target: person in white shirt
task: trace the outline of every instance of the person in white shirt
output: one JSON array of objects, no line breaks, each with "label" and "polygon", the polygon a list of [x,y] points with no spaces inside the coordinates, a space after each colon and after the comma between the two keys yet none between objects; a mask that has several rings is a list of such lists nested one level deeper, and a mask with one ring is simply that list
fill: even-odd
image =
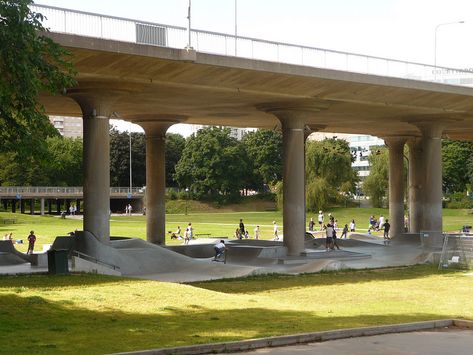
[{"label": "person in white shirt", "polygon": [[214,246],[215,254],[214,260],[217,260],[219,256],[221,256],[224,252],[226,248],[224,239],[219,241],[221,242],[219,242]]},{"label": "person in white shirt", "polygon": [[323,229],[324,216],[322,210],[319,210],[318,219],[319,227],[322,232]]},{"label": "person in white shirt", "polygon": [[258,224],[254,230],[254,237],[255,239],[259,239],[260,229]]}]

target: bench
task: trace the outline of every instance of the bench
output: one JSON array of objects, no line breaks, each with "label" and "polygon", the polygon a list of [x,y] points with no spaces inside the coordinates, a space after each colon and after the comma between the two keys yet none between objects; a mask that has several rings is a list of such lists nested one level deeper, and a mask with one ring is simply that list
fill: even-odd
[{"label": "bench", "polygon": [[195,234],[196,237],[200,237],[205,236],[205,237],[209,237],[212,235],[209,233],[202,233],[200,234]]},{"label": "bench", "polygon": [[2,222],[4,224],[15,224],[17,220],[16,218],[0,218],[0,222]]}]

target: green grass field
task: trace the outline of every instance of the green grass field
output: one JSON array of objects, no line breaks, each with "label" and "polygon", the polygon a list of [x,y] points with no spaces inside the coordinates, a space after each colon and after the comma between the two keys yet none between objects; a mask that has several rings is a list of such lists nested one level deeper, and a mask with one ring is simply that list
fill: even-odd
[{"label": "green grass field", "polygon": [[[209,210],[206,212],[185,214],[166,214],[166,231],[175,231],[178,225],[184,230],[188,223],[192,222],[195,234],[209,234],[213,237],[233,237],[235,230],[238,226],[239,219],[243,218],[246,227],[252,236],[256,224],[260,225],[262,239],[272,239],[272,221],[276,220],[282,231],[282,215],[281,211],[269,212],[220,212],[220,210]],[[61,219],[57,216],[43,216],[4,212],[0,212],[0,218],[17,218],[17,224],[0,224],[0,239],[6,233],[13,232],[13,238],[26,240],[30,230],[34,230],[38,238],[36,250],[42,250],[42,244],[51,244],[57,236],[64,235],[76,229],[82,230],[82,217]],[[335,208],[325,212],[332,212],[338,222],[340,229],[345,224],[355,219],[358,231],[367,231],[369,215],[389,215],[387,209],[361,208]],[[117,236],[128,236],[142,238],[146,237],[145,224],[145,216],[113,216],[111,218],[111,234]],[[444,231],[459,231],[463,225],[473,225],[473,215],[469,214],[467,210],[454,210],[444,209]],[[183,241],[171,240],[167,238],[166,244],[179,244]],[[16,244],[17,248],[22,251],[26,251],[27,245]],[[316,221],[316,214],[307,213],[307,221],[312,216]]]},{"label": "green grass field", "polygon": [[267,276],[189,284],[179,284],[92,275],[49,276],[43,275],[12,277],[0,276],[0,352],[5,354],[36,353],[46,354],[67,353],[96,354],[225,341],[346,328],[450,318],[473,319],[473,303],[471,299],[472,276],[462,272],[440,272],[430,265],[403,268],[334,272],[293,276]]}]

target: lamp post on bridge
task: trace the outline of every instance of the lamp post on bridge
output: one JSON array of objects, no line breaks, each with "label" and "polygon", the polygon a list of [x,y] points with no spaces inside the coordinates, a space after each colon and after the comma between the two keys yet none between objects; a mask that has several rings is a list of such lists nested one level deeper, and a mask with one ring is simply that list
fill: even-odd
[{"label": "lamp post on bridge", "polygon": [[435,28],[435,32],[434,51],[434,81],[436,81],[437,73],[437,34],[439,27],[444,26],[456,24],[462,24],[466,21],[461,20],[463,21],[458,21],[442,23],[437,25]]}]

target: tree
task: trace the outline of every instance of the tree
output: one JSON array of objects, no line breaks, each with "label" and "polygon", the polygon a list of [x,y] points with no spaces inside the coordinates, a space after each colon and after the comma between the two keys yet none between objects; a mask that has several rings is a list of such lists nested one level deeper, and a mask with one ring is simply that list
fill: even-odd
[{"label": "tree", "polygon": [[352,157],[348,143],[344,140],[330,139],[326,139],[322,141],[309,141],[306,146],[306,154],[307,208],[312,211],[325,208],[329,203],[339,203],[346,199],[349,193],[353,192],[358,178],[351,166],[353,157]]},{"label": "tree", "polygon": [[388,197],[387,195],[389,183],[389,157],[387,148],[380,148],[377,152],[370,154],[369,158],[370,168],[370,173],[363,182],[362,188],[364,192],[371,200],[373,207],[383,207],[383,200]]},{"label": "tree", "polygon": [[181,187],[189,188],[197,198],[211,198],[217,200],[230,200],[236,198],[239,194],[240,189],[244,186],[243,182],[243,178],[247,171],[247,167],[244,158],[245,154],[243,146],[239,141],[230,136],[230,130],[216,127],[209,127],[200,130],[194,135],[188,138],[180,160],[176,167],[176,172],[175,177]]},{"label": "tree", "polygon": [[81,138],[69,138],[60,136],[58,137],[52,137],[47,139],[48,153],[48,161],[45,165],[46,174],[51,185],[58,186],[83,186],[83,142]]},{"label": "tree", "polygon": [[182,135],[174,133],[167,133],[166,136],[165,150],[166,164],[166,186],[178,187],[178,183],[174,178],[176,172],[175,168],[180,159],[181,159],[182,153],[185,147],[186,141]]},{"label": "tree", "polygon": [[51,125],[43,107],[38,100],[39,94],[43,92],[53,94],[63,93],[66,88],[74,85],[72,65],[68,61],[68,53],[61,47],[45,36],[46,29],[41,24],[43,16],[30,10],[28,6],[32,4],[33,0],[1,0],[0,5],[0,126],[0,142],[0,152],[14,151],[20,156],[28,156],[45,148],[45,137],[57,134],[56,130]]},{"label": "tree", "polygon": [[250,176],[249,182],[252,187],[260,188],[265,184],[270,185],[282,180],[283,163],[282,154],[282,137],[281,133],[273,130],[259,129],[259,130],[247,133],[244,137],[242,141],[244,145],[248,159],[248,172],[247,176]]},{"label": "tree", "polygon": [[443,187],[445,192],[453,193],[456,192],[464,192],[467,190],[467,186],[470,182],[470,177],[468,163],[472,159],[473,153],[473,146],[471,142],[462,141],[442,140],[442,159]]},{"label": "tree", "polygon": [[[130,185],[130,137],[128,132],[119,132],[116,128],[112,127],[110,131],[110,182],[111,186],[120,186],[122,187]],[[144,186],[146,183],[146,149],[145,134],[133,132],[131,136],[132,174],[132,184],[135,186]]]},{"label": "tree", "polygon": [[0,184],[7,186],[82,186],[83,175],[82,154],[82,139],[67,138],[59,136],[47,138],[46,143],[47,146],[44,155],[35,154],[21,157],[15,152],[11,152],[0,154],[0,165],[2,168],[0,171]]}]

